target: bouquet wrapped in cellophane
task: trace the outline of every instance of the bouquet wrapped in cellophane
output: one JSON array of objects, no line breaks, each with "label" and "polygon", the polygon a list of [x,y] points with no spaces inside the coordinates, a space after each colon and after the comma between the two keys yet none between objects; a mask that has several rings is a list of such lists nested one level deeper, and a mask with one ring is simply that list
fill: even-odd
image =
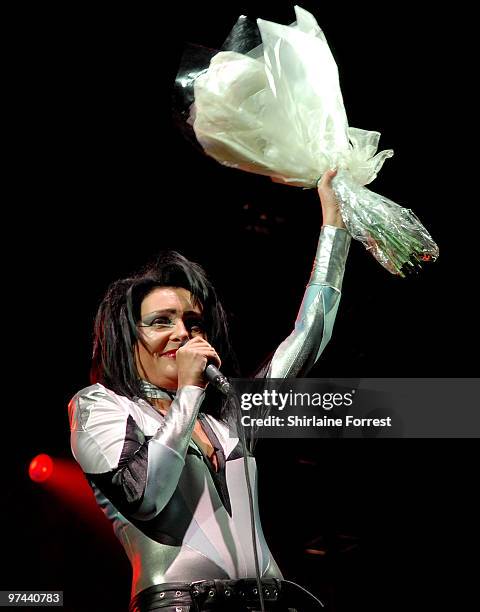
[{"label": "bouquet wrapped in cellophane", "polygon": [[188,110],[187,120],[204,152],[224,165],[269,176],[273,181],[306,188],[315,188],[319,179],[327,169],[335,167],[339,170],[332,183],[346,228],[354,239],[361,241],[377,260],[389,271],[400,276],[419,267],[423,261],[435,260],[438,256],[438,247],[413,212],[364,187],[375,179],[385,160],[394,154],[391,150],[377,152],[380,133],[349,127],[340,87],[337,67],[324,35],[313,16],[296,5],[296,22],[288,26],[258,19],[256,25],[241,16],[220,51],[214,52],[198,47],[186,54],[176,80],[176,92]]}]

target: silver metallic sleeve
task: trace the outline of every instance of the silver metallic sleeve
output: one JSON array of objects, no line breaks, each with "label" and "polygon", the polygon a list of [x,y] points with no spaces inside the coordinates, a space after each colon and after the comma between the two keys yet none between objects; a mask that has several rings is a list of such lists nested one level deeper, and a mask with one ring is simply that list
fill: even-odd
[{"label": "silver metallic sleeve", "polygon": [[147,479],[142,503],[137,512],[132,517],[148,521],[161,511],[171,498],[176,488],[185,463],[185,458],[200,407],[205,395],[205,391],[199,387],[191,386],[185,386],[178,390],[175,398],[170,406],[163,423],[155,434],[149,441]]},{"label": "silver metallic sleeve", "polygon": [[278,378],[305,376],[318,359],[330,339],[338,309],[345,266],[351,240],[350,236],[346,230],[327,225],[322,227],[312,272],[292,332],[277,348],[267,373],[267,377]]}]

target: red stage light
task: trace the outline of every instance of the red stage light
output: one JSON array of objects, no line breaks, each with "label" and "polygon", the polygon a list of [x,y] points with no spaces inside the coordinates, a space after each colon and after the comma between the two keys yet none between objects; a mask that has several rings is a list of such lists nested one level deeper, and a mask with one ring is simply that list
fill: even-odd
[{"label": "red stage light", "polygon": [[29,475],[32,480],[36,482],[43,482],[47,480],[51,475],[53,471],[53,462],[50,456],[46,454],[38,454],[31,462],[29,468]]}]

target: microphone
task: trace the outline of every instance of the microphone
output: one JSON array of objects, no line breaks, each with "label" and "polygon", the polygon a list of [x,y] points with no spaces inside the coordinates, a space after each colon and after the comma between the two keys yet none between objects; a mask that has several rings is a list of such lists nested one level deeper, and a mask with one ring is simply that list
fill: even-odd
[{"label": "microphone", "polygon": [[227,378],[219,371],[217,367],[210,363],[208,363],[204,371],[204,376],[206,380],[210,383],[223,394],[228,397],[230,390],[230,384]]}]

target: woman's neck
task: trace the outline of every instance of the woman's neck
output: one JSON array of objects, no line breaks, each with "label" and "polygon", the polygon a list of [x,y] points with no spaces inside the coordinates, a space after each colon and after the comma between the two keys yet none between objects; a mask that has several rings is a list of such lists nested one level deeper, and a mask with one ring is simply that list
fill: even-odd
[{"label": "woman's neck", "polygon": [[172,402],[172,400],[171,399],[149,398],[149,403],[159,412],[164,415],[167,413]]}]

